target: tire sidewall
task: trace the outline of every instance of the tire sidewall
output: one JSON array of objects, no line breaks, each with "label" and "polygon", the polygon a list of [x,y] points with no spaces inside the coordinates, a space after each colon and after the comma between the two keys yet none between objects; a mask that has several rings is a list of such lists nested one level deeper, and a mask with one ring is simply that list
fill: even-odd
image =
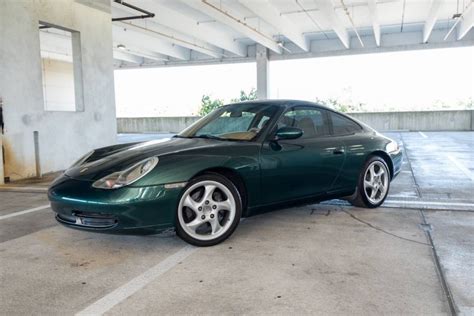
[{"label": "tire sidewall", "polygon": [[[358,185],[359,190],[359,194],[367,208],[376,208],[383,204],[388,195],[388,194],[390,187],[391,181],[391,177],[390,172],[388,166],[385,161],[381,158],[377,156],[370,156],[365,163],[360,175]],[[387,190],[385,195],[383,199],[379,202],[375,204],[374,204],[367,198],[364,186],[364,180],[367,169],[371,164],[376,161],[381,162],[384,166],[389,177],[388,181],[387,182]]]},{"label": "tire sidewall", "polygon": [[[201,247],[212,246],[220,243],[227,239],[236,229],[240,221],[242,214],[242,201],[240,193],[234,184],[228,178],[216,173],[207,173],[190,180],[179,196],[178,203],[176,207],[176,212],[175,214],[176,218],[175,222],[176,232],[179,237],[190,244]],[[181,200],[185,192],[193,185],[199,182],[206,181],[215,181],[220,183],[227,187],[235,199],[236,209],[234,220],[228,230],[223,235],[211,240],[200,240],[188,235],[182,227],[178,218],[179,206]]]}]

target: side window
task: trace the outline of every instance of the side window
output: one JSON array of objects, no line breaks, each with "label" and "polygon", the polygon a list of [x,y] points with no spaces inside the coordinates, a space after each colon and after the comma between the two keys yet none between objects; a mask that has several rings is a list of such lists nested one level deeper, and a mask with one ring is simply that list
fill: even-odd
[{"label": "side window", "polygon": [[334,135],[349,135],[355,133],[360,132],[362,128],[356,123],[349,119],[348,119],[341,115],[332,112],[331,111],[330,116],[332,122],[333,132]]},{"label": "side window", "polygon": [[286,126],[299,128],[303,130],[303,134],[302,138],[311,138],[329,135],[329,125],[328,127],[325,111],[315,108],[304,108],[298,107],[288,111],[283,115],[278,124],[278,128]]}]

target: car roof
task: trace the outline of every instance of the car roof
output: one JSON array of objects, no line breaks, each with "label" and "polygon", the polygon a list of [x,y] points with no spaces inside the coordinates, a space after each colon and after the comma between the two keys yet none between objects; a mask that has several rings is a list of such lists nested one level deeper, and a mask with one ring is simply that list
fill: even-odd
[{"label": "car roof", "polygon": [[310,106],[317,107],[329,110],[333,110],[329,108],[320,104],[313,102],[301,100],[285,99],[267,99],[265,100],[255,100],[232,103],[233,104],[254,104],[269,105],[273,105],[286,108],[290,107],[299,106]]}]

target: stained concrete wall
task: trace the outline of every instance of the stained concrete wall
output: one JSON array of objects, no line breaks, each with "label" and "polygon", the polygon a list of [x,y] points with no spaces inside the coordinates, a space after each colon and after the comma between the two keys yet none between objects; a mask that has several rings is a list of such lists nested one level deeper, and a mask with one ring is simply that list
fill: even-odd
[{"label": "stained concrete wall", "polygon": [[352,113],[349,115],[380,131],[408,130],[413,131],[460,131],[473,130],[473,115],[474,111],[470,110],[458,111],[427,111],[405,112],[386,112],[364,113]]},{"label": "stained concrete wall", "polygon": [[[114,90],[111,18],[109,1],[59,0],[19,0],[15,1],[0,1],[0,95],[3,99],[4,115],[6,132],[3,139],[6,153],[5,176],[16,179],[35,175],[35,158],[33,132],[39,131],[40,158],[42,172],[48,172],[64,169],[80,156],[93,148],[104,146],[116,142],[116,123]],[[38,26],[39,21],[45,22],[79,32],[82,79],[82,87],[84,110],[79,112],[56,112],[44,110],[40,49]]]},{"label": "stained concrete wall", "polygon": [[174,133],[179,132],[199,119],[201,117],[189,116],[185,116],[181,117],[155,117],[133,118],[117,118],[117,129],[119,133],[141,133],[164,132],[169,132]]},{"label": "stained concrete wall", "polygon": [[[474,111],[470,110],[462,111],[431,111],[409,112],[387,112],[365,113],[349,113],[349,115],[359,120],[380,131],[406,130],[425,131],[437,131],[474,130]],[[159,132],[179,132],[200,118],[200,117],[156,117],[152,118],[117,118],[118,133],[136,133]]]},{"label": "stained concrete wall", "polygon": [[42,58],[43,76],[43,92],[45,105],[45,109],[52,111],[76,111],[75,98],[75,90],[74,79],[73,64],[69,62],[51,59]]}]

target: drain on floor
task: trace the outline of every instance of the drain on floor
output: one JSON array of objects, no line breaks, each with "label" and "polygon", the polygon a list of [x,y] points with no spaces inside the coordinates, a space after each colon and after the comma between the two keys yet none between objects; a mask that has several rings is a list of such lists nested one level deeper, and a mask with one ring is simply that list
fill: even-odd
[{"label": "drain on floor", "polygon": [[431,224],[424,223],[422,223],[419,225],[422,230],[426,232],[430,232],[434,229],[433,228]]}]

